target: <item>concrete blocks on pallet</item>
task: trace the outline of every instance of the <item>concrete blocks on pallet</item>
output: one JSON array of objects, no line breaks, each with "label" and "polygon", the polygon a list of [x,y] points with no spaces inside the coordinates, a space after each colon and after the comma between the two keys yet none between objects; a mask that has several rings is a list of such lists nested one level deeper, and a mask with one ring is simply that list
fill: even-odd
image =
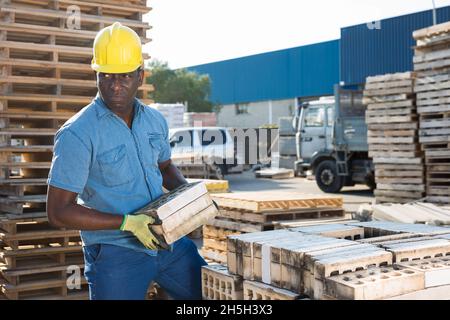
[{"label": "concrete blocks on pallet", "polygon": [[162,196],[137,212],[159,218],[162,222],[162,226],[152,226],[151,228],[158,234],[164,238],[167,244],[171,244],[207,223],[211,219],[217,215],[218,211],[214,205],[204,182],[198,182],[184,185]]},{"label": "concrete blocks on pallet", "polygon": [[392,264],[392,255],[391,253],[372,245],[359,244],[353,246],[342,248],[312,252],[305,255],[305,264],[303,276],[305,287],[305,293],[309,296],[319,300],[323,294],[324,287],[323,284],[326,278],[336,275],[363,270],[372,267],[388,266]]},{"label": "concrete blocks on pallet", "polygon": [[374,221],[376,222],[365,222],[351,223],[347,225],[363,227],[365,231],[365,238],[371,238],[391,235],[404,233],[408,233],[418,235],[431,235],[450,234],[450,228],[441,227],[429,225],[419,224],[409,224],[394,222]]},{"label": "concrete blocks on pallet", "polygon": [[293,231],[307,233],[315,234],[323,236],[341,239],[354,240],[358,240],[364,238],[364,228],[356,226],[350,226],[342,224],[327,224],[323,225],[319,225],[309,226],[294,228]]},{"label": "concrete blocks on pallet", "polygon": [[202,295],[204,300],[243,300],[243,279],[239,276],[230,274],[225,266],[221,265],[202,266]]},{"label": "concrete blocks on pallet", "polygon": [[333,297],[342,300],[373,300],[384,299],[401,295],[425,289],[425,281],[423,272],[418,271],[407,268],[396,268],[392,267],[373,268],[356,272],[330,277],[325,280],[325,295]]}]

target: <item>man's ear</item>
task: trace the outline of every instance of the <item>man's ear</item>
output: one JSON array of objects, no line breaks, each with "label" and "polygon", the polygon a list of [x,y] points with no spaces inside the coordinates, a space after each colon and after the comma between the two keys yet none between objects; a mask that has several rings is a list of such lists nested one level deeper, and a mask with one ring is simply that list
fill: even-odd
[{"label": "man's ear", "polygon": [[144,69],[142,68],[139,72],[139,86],[142,86],[144,81]]}]

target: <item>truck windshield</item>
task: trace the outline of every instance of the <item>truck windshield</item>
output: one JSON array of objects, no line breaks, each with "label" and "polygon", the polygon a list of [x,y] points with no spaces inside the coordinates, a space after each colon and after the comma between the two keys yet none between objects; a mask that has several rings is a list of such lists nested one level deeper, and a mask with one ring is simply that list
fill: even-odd
[{"label": "truck windshield", "polygon": [[305,127],[322,127],[324,126],[325,114],[325,106],[315,106],[313,107],[309,107],[306,109],[305,120]]}]

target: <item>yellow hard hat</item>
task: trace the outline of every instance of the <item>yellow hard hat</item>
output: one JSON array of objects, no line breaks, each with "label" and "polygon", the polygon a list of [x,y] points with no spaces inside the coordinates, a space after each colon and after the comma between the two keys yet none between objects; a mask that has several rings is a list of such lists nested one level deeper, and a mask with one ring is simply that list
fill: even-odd
[{"label": "yellow hard hat", "polygon": [[120,73],[126,73],[134,71],[143,64],[142,47],[140,37],[130,28],[122,25],[118,21],[113,24],[99,31],[94,41],[93,50],[93,58],[91,66],[94,71],[105,73],[111,73],[115,74]]}]

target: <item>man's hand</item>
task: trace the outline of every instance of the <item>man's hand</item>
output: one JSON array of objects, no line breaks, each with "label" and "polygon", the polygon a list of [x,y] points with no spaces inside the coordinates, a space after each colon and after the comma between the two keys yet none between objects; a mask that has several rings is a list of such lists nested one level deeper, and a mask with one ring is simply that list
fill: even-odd
[{"label": "man's hand", "polygon": [[158,250],[158,246],[160,245],[160,242],[154,234],[150,231],[149,226],[150,225],[160,224],[160,221],[157,221],[153,218],[143,214],[138,215],[126,215],[123,220],[122,226],[120,228],[121,231],[128,231],[134,234],[146,248],[153,250]]}]

